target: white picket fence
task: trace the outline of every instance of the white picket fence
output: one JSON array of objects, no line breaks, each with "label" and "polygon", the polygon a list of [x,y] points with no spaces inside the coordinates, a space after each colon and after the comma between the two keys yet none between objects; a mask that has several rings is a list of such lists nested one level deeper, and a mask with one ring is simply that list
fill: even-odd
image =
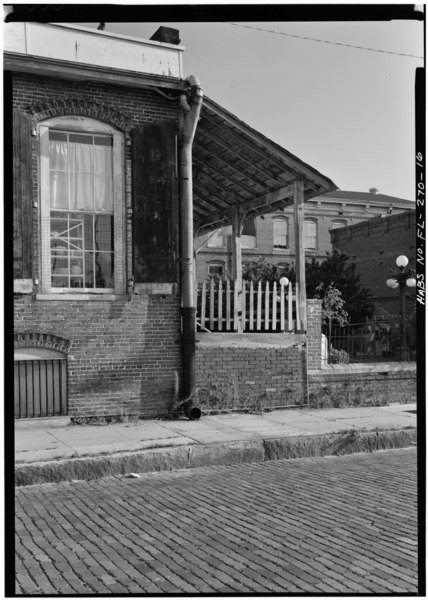
[{"label": "white picket fence", "polygon": [[238,331],[238,321],[241,314],[243,331],[263,331],[278,332],[300,330],[300,325],[295,305],[296,291],[291,284],[282,286],[276,282],[264,284],[242,281],[242,295],[236,288],[233,282],[213,279],[198,286],[196,302],[197,310],[197,326],[199,330],[218,331]]}]

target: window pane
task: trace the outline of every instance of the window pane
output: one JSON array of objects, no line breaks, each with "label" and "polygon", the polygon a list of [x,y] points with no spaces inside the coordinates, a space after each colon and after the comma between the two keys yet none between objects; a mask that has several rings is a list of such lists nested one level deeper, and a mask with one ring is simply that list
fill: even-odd
[{"label": "window pane", "polygon": [[208,272],[209,276],[217,276],[215,275],[222,276],[223,274],[223,265],[209,265],[208,268]]},{"label": "window pane", "polygon": [[68,189],[68,175],[66,172],[62,172],[50,171],[50,204],[51,208],[63,209],[66,210],[69,208],[68,203],[69,192]]},{"label": "window pane", "polygon": [[50,130],[49,133],[49,140],[56,141],[67,141],[67,134],[64,132],[52,130]]},{"label": "window pane", "polygon": [[77,143],[69,143],[69,167],[71,171],[83,173],[94,173],[93,149],[92,145]]},{"label": "window pane", "polygon": [[101,288],[113,288],[113,253],[96,253],[95,258],[95,265],[96,287]]},{"label": "window pane", "polygon": [[112,184],[112,180],[111,176],[105,175],[95,175],[94,184],[94,207],[95,211],[113,212],[113,201]]},{"label": "window pane", "polygon": [[95,246],[97,250],[104,251],[113,251],[113,217],[109,215],[99,215],[95,217]]},{"label": "window pane", "polygon": [[94,186],[93,175],[89,174],[75,173],[70,173],[70,208],[73,210],[79,209],[93,211],[94,209]]},{"label": "window pane", "polygon": [[316,249],[317,245],[317,226],[315,221],[304,221],[304,247],[307,249]]},{"label": "window pane", "polygon": [[273,224],[274,248],[282,249],[286,249],[288,246],[288,220],[284,219],[274,219]]},{"label": "window pane", "polygon": [[224,239],[223,235],[220,235],[222,229],[218,229],[214,234],[212,234],[207,243],[207,246],[212,247],[224,247]]},{"label": "window pane", "polygon": [[49,145],[49,153],[50,169],[58,171],[67,171],[68,167],[68,145],[66,141],[56,141],[50,140]]}]

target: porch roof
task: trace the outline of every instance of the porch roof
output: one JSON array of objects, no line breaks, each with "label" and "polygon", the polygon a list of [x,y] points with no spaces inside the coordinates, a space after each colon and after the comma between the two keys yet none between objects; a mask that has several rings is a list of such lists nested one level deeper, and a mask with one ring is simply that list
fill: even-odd
[{"label": "porch roof", "polygon": [[199,235],[230,224],[233,205],[239,207],[248,219],[293,205],[293,181],[302,180],[304,185],[304,200],[337,189],[336,185],[327,177],[286,150],[249,126],[209,98],[204,97],[200,120],[196,132],[193,149],[193,185],[195,233]]}]

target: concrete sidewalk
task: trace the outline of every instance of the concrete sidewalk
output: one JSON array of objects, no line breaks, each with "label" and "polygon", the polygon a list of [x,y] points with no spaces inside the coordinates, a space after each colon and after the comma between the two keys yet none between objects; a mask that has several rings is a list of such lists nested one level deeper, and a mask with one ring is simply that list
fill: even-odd
[{"label": "concrete sidewalk", "polygon": [[17,421],[15,428],[15,469],[17,485],[98,477],[111,475],[240,463],[288,458],[339,454],[408,446],[416,443],[416,404],[395,404],[382,407],[355,407],[335,409],[317,409],[277,410],[260,415],[236,413],[202,417],[199,421],[191,421],[184,417],[172,420],[141,420],[137,422],[99,426],[71,425],[67,419]]}]

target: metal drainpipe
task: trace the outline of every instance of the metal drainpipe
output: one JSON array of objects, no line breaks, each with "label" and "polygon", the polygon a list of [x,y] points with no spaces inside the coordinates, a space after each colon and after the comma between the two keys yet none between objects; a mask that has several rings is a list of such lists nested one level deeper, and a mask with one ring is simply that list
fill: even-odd
[{"label": "metal drainpipe", "polygon": [[181,260],[182,312],[183,344],[183,408],[189,419],[199,419],[201,415],[200,408],[192,405],[195,377],[195,356],[196,310],[194,303],[194,270],[193,211],[192,158],[192,147],[203,99],[203,90],[198,79],[191,75],[187,80],[189,84],[188,94],[181,96],[181,106],[185,114],[184,118],[181,123],[179,139],[179,171],[181,216],[180,214],[181,234]]}]

